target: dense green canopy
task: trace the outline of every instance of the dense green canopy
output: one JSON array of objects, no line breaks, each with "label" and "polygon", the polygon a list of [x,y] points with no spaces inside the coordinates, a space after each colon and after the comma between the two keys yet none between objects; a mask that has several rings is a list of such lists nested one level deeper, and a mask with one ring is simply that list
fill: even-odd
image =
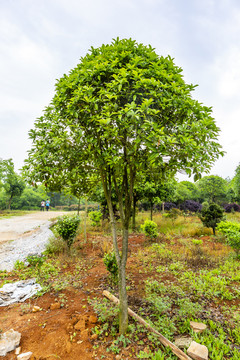
[{"label": "dense green canopy", "polygon": [[[55,95],[51,103],[44,111],[44,115],[35,122],[35,128],[29,132],[33,142],[26,168],[30,178],[45,182],[51,187],[71,186],[80,177],[81,186],[86,190],[93,179],[93,173],[101,179],[109,210],[113,231],[113,243],[119,270],[120,322],[120,332],[125,332],[127,325],[127,303],[125,277],[128,243],[128,231],[131,212],[134,186],[138,175],[146,172],[163,177],[165,173],[173,173],[182,169],[188,174],[195,174],[196,178],[204,171],[208,170],[221,153],[221,147],[217,141],[219,130],[211,115],[211,108],[202,105],[190,96],[195,86],[186,84],[182,75],[182,69],[176,66],[171,58],[158,56],[152,47],[139,44],[130,39],[116,39],[109,45],[103,45],[99,48],[91,50],[69,74],[62,77],[56,84]],[[118,247],[111,195],[113,187],[117,195],[123,232],[121,252]]]}]

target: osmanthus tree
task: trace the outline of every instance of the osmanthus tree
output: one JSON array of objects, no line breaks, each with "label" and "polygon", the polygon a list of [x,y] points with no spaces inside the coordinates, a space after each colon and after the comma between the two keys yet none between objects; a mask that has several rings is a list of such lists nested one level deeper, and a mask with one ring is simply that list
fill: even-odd
[{"label": "osmanthus tree", "polygon": [[[131,39],[115,39],[111,44],[91,49],[87,55],[81,59],[78,65],[56,82],[55,95],[43,115],[35,123],[35,128],[29,132],[33,143],[27,162],[30,175],[39,181],[51,182],[57,176],[59,181],[74,169],[83,169],[84,173],[96,173],[101,179],[108,206],[112,228],[113,243],[119,271],[118,283],[120,303],[119,307],[120,321],[120,333],[125,333],[128,323],[126,281],[126,266],[128,250],[128,235],[133,197],[133,191],[137,174],[147,172],[151,165],[152,172],[159,175],[169,172],[173,173],[182,168],[188,174],[198,177],[201,172],[207,171],[222,152],[217,139],[219,130],[211,116],[211,108],[204,106],[192,98],[191,94],[195,87],[184,82],[181,68],[177,67],[169,56],[165,58],[157,55],[152,47],[137,43]],[[116,225],[113,211],[111,195],[113,188],[117,195],[122,229],[122,243],[118,246],[116,232]]]}]

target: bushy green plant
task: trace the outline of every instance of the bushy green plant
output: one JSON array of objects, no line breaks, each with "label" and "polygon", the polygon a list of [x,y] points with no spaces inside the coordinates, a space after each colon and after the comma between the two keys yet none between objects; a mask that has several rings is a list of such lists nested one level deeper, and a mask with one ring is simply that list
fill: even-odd
[{"label": "bushy green plant", "polygon": [[151,240],[156,239],[157,235],[158,237],[157,225],[156,223],[150,220],[146,220],[142,226],[141,224],[141,229],[142,229],[146,237],[150,239]]},{"label": "bushy green plant", "polygon": [[226,235],[228,244],[234,249],[237,254],[238,258],[240,254],[240,224],[228,221],[224,222],[225,221],[218,223],[217,230],[219,231]]},{"label": "bushy green plant", "polygon": [[56,228],[56,230],[66,243],[67,243],[68,249],[70,249],[76,235],[78,227],[80,223],[80,217],[76,215],[72,216],[65,215],[63,216],[58,218]]},{"label": "bushy green plant", "polygon": [[95,227],[95,226],[98,227],[100,226],[100,224],[102,217],[102,213],[99,211],[91,211],[89,214],[90,219],[91,221],[91,225]]},{"label": "bushy green plant", "polygon": [[219,205],[215,203],[211,203],[208,207],[202,209],[201,213],[199,216],[204,226],[212,228],[213,232],[214,236],[215,235],[215,231],[217,224],[223,220],[224,220],[224,212],[223,208]]},{"label": "bushy green plant", "polygon": [[229,221],[221,221],[217,226],[216,230],[224,234],[228,234],[226,233],[230,230],[239,231],[240,233],[240,223],[233,222]]},{"label": "bushy green plant", "polygon": [[103,261],[107,269],[110,273],[113,281],[116,282],[117,282],[118,274],[118,269],[116,257],[114,252],[109,252],[111,253],[106,253],[104,256]]}]

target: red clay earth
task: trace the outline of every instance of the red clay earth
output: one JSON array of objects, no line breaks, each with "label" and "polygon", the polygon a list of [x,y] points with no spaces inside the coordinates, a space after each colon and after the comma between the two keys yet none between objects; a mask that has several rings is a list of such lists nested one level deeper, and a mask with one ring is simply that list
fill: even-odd
[{"label": "red clay earth", "polygon": [[[102,344],[98,349],[94,349],[94,345],[98,342],[97,336],[91,333],[91,329],[97,325],[98,321],[97,317],[87,299],[90,298],[103,298],[102,291],[108,287],[108,274],[101,255],[101,250],[94,245],[88,240],[88,246],[84,246],[84,250],[82,250],[82,256],[90,262],[93,266],[84,277],[82,281],[82,288],[78,289],[71,287],[61,291],[61,299],[57,293],[47,293],[40,297],[31,298],[23,303],[13,304],[9,306],[0,308],[0,328],[3,332],[12,329],[21,333],[21,352],[26,352],[30,351],[34,354],[31,359],[38,360],[53,360],[60,359],[65,360],[84,359],[101,359],[104,354],[106,359],[115,359],[116,355],[109,354],[106,349],[109,344]],[[131,237],[131,248],[138,248],[145,239],[140,235],[136,237]],[[17,359],[13,350],[3,358],[9,360]],[[40,307],[42,311],[36,312],[31,312],[34,306]],[[140,278],[134,277],[135,283],[143,277],[138,275]],[[71,273],[71,267],[67,267],[66,271]],[[129,349],[125,349],[126,354]]]},{"label": "red clay earth", "polygon": [[[47,293],[40,297],[34,297],[21,304],[15,304],[5,307],[0,308],[0,329],[4,332],[12,328],[22,334],[20,345],[22,353],[30,351],[33,353],[31,359],[38,360],[54,360],[58,359],[67,360],[84,359],[82,360],[97,359],[125,359],[136,358],[136,354],[141,350],[145,349],[148,344],[148,340],[143,338],[143,344],[140,348],[136,343],[134,350],[129,346],[122,350],[119,356],[107,352],[107,348],[111,345],[112,338],[105,337],[105,341],[99,340],[97,334],[92,334],[91,329],[99,324],[97,316],[92,307],[88,302],[88,298],[94,298],[103,299],[102,293],[104,289],[108,289],[108,274],[102,258],[102,244],[103,238],[93,235],[88,238],[87,244],[80,250],[80,255],[85,262],[90,265],[88,271],[83,272],[81,282],[81,288],[69,287],[59,293],[53,292]],[[137,235],[130,235],[129,243],[128,276],[130,283],[134,285],[128,293],[131,307],[131,302],[140,303],[143,296],[144,279],[156,275],[154,269],[151,274],[139,273],[139,269],[143,268],[143,261],[134,256],[140,249],[144,247],[146,241],[143,235],[139,234]],[[3,359],[10,360],[15,360],[16,356],[13,351]],[[68,266],[64,271],[70,272],[75,270],[71,262],[67,262]],[[39,306],[42,310],[38,312],[32,312],[33,306]],[[79,241],[75,246],[81,246]],[[162,281],[166,280],[163,275]],[[204,241],[208,242],[208,237]]]}]

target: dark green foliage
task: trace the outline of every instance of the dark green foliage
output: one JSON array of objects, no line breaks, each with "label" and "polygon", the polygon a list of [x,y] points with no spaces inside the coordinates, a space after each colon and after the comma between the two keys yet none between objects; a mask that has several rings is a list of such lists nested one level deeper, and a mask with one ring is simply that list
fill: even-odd
[{"label": "dark green foliage", "polygon": [[76,215],[72,216],[70,216],[64,215],[66,216],[59,217],[57,222],[56,229],[58,233],[63,239],[67,244],[69,250],[70,248],[76,235],[78,227],[80,223],[80,217]]},{"label": "dark green foliage", "polygon": [[104,257],[103,261],[108,271],[109,271],[114,282],[117,282],[118,273],[118,269],[116,257],[114,252],[110,252],[112,253],[106,253],[104,256]]},{"label": "dark green foliage", "polygon": [[202,211],[200,215],[199,216],[204,226],[209,227],[213,229],[213,233],[215,236],[215,231],[217,224],[223,220],[224,220],[224,212],[223,208],[220,205],[213,203],[207,207],[202,209]]}]

